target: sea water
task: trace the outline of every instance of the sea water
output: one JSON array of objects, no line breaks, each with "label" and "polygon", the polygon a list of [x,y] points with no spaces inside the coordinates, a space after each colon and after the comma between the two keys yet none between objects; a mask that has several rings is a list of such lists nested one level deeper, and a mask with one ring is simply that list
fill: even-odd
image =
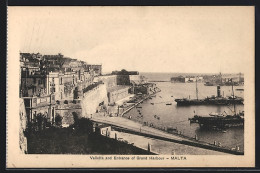
[{"label": "sea water", "polygon": [[[231,127],[224,131],[211,130],[207,129],[201,129],[197,123],[190,124],[188,119],[193,117],[195,114],[203,116],[208,116],[209,113],[224,113],[231,114],[234,109],[233,105],[227,106],[221,106],[215,105],[211,106],[207,105],[191,106],[183,106],[179,107],[173,99],[180,98],[196,98],[196,83],[182,83],[160,82],[155,82],[157,86],[161,89],[161,92],[157,93],[156,97],[152,97],[152,99],[145,100],[140,106],[143,108],[136,108],[132,109],[129,113],[125,115],[126,117],[131,115],[133,121],[137,121],[141,123],[145,122],[154,126],[158,128],[177,128],[177,130],[182,132],[185,136],[194,137],[197,135],[198,139],[210,143],[214,143],[214,141],[220,142],[222,146],[233,148],[237,145],[243,152],[244,146],[244,131],[243,127]],[[202,83],[197,83],[198,91],[198,95],[199,99],[204,98],[208,96],[217,95],[217,86],[206,86]],[[147,76],[148,80],[157,81],[170,81],[170,76],[176,76],[176,74],[150,73],[145,73],[141,75]],[[224,91],[224,96],[231,96],[232,92],[232,86],[221,86],[221,95]],[[243,97],[243,91],[238,91],[237,88],[243,88],[243,86],[234,86],[234,92],[236,96]],[[235,105],[236,112],[245,110],[243,105]],[[166,105],[166,103],[172,103],[172,105]],[[245,117],[246,119],[246,112]]]}]

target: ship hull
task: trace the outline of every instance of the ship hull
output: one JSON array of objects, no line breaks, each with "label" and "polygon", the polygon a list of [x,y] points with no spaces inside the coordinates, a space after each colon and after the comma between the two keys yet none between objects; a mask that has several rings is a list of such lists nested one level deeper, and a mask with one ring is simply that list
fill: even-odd
[{"label": "ship hull", "polygon": [[243,104],[243,100],[230,100],[226,99],[220,100],[181,100],[177,99],[174,101],[176,101],[178,106],[182,106],[197,105],[222,105],[239,104]]},{"label": "ship hull", "polygon": [[193,123],[197,123],[201,126],[199,127],[204,127],[208,128],[213,127],[225,127],[240,126],[244,126],[244,119],[239,117],[232,117],[228,118],[224,117],[195,117],[189,120],[191,121],[189,122]]}]

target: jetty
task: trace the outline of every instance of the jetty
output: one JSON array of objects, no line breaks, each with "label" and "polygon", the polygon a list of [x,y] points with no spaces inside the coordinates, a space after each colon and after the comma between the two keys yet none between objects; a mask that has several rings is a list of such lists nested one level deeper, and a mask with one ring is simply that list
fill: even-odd
[{"label": "jetty", "polygon": [[124,111],[120,114],[121,117],[125,114],[129,112],[129,111],[135,107],[136,107],[140,104],[145,100],[146,100],[151,96],[149,95],[143,98],[139,101],[136,103],[135,103],[129,107]]}]

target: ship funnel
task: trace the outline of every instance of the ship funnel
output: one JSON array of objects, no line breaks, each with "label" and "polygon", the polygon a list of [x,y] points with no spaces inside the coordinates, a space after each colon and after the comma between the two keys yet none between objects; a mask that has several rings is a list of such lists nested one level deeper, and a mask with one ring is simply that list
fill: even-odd
[{"label": "ship funnel", "polygon": [[217,97],[221,97],[220,92],[220,86],[218,84],[217,89]]}]

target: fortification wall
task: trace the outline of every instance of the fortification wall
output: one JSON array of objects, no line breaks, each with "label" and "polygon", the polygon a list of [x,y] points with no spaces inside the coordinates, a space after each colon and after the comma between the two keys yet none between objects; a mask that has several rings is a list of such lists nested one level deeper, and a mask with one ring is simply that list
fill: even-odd
[{"label": "fortification wall", "polygon": [[100,106],[102,105],[102,101],[106,107],[108,103],[107,92],[106,86],[105,84],[101,84],[99,85],[93,89],[83,94],[83,96],[81,104],[82,110],[82,117],[85,117],[90,118],[92,113],[93,114],[97,112],[96,111],[100,109]]}]

